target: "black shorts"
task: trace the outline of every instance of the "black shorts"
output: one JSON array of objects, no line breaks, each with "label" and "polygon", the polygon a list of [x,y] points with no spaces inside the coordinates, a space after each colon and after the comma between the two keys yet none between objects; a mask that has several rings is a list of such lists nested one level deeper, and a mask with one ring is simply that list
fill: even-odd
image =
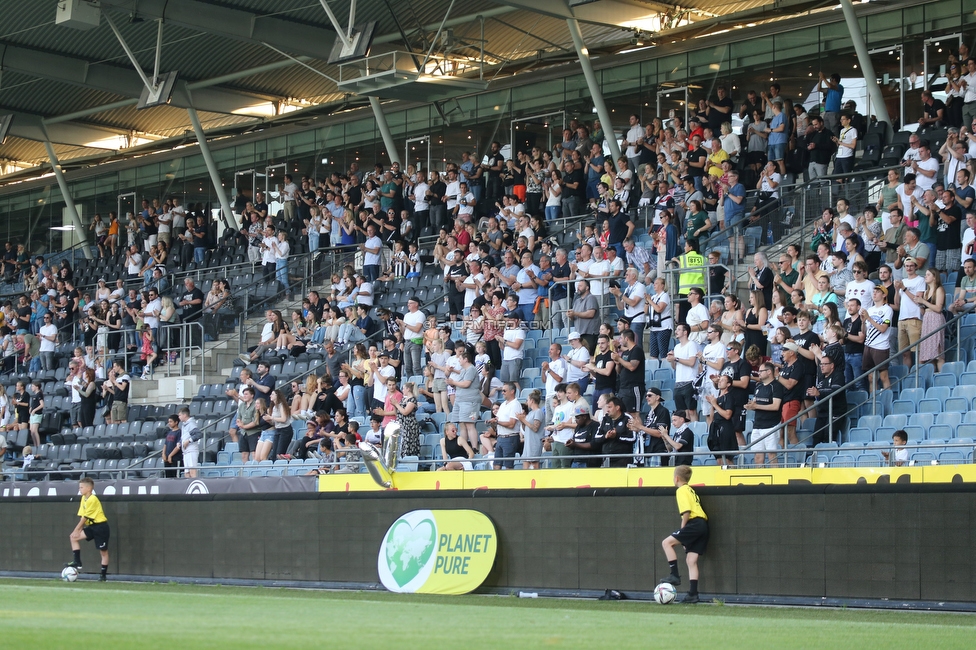
[{"label": "black shorts", "polygon": [[260,437],[260,430],[256,431],[258,432],[245,434],[243,431],[240,431],[238,437],[238,450],[243,453],[256,453],[256,447]]},{"label": "black shorts", "polygon": [[686,382],[680,385],[674,387],[673,393],[675,406],[677,410],[688,410],[697,411],[697,402],[695,398],[694,382]]},{"label": "black shorts", "polygon": [[680,542],[687,552],[701,555],[705,553],[709,537],[709,530],[707,520],[695,517],[689,520],[685,526],[670,535]]},{"label": "black shorts", "polygon": [[628,387],[621,387],[617,395],[623,404],[625,413],[636,413],[640,411],[644,389],[640,386],[630,386]]},{"label": "black shorts", "polygon": [[464,304],[464,294],[463,293],[456,295],[449,295],[448,303],[449,305],[449,315],[454,316],[458,316],[463,314]]},{"label": "black shorts", "polygon": [[110,530],[108,522],[103,522],[84,526],[83,531],[87,540],[95,542],[95,547],[100,550],[107,550],[110,536]]},{"label": "black shorts", "polygon": [[745,433],[746,419],[747,412],[744,406],[742,407],[736,407],[733,411],[733,416],[732,421],[734,432],[741,433]]},{"label": "black shorts", "polygon": [[[713,421],[710,427],[707,441],[707,445],[712,452],[738,452],[738,444],[732,424],[713,415]],[[733,453],[729,454],[715,453],[716,460],[723,459],[729,461],[733,461],[736,454]]]}]

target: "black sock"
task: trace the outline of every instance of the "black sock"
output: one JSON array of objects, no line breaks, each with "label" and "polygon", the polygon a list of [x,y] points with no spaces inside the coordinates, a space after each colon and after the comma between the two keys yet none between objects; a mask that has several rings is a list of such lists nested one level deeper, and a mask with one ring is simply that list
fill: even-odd
[{"label": "black sock", "polygon": [[689,595],[697,595],[698,591],[698,580],[689,580]]},{"label": "black sock", "polygon": [[677,559],[673,561],[668,561],[669,564],[671,575],[679,576],[678,565]]},{"label": "black sock", "polygon": [[73,550],[73,561],[78,564],[81,565],[81,555],[80,550]]},{"label": "black sock", "polygon": [[101,574],[102,576],[106,576],[108,568],[108,565],[103,565],[105,564],[101,565]]}]

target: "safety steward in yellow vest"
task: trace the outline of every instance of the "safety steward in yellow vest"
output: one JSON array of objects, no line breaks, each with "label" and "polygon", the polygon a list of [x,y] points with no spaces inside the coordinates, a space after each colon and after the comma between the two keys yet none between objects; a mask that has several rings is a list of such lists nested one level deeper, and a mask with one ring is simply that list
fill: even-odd
[{"label": "safety steward in yellow vest", "polygon": [[[705,258],[686,240],[684,247],[684,253],[674,259],[679,269],[678,299],[686,299],[691,288],[696,287],[704,290],[705,267]],[[689,307],[687,301],[684,300],[678,304],[678,322],[683,323]]]}]

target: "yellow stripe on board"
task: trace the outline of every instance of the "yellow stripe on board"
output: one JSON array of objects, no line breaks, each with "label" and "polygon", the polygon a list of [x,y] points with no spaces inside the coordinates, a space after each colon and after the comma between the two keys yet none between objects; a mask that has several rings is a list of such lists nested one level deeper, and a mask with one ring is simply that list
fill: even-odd
[{"label": "yellow stripe on board", "polygon": [[[429,472],[410,472],[394,473],[394,489],[404,491],[502,489],[542,489],[640,487],[673,487],[673,471],[668,468],[636,469],[583,469]],[[976,465],[943,465],[912,467],[746,469],[723,470],[714,466],[695,466],[691,483],[695,486],[778,485],[800,484],[837,485],[892,483],[976,483]],[[319,492],[379,491],[383,489],[367,474],[323,475],[319,477]]]}]

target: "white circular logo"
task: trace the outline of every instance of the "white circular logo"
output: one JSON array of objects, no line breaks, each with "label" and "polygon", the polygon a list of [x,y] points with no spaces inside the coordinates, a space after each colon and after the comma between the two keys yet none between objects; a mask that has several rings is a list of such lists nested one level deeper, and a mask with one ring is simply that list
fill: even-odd
[{"label": "white circular logo", "polygon": [[193,480],[189,485],[186,490],[185,494],[210,494],[206,484],[200,480]]}]

